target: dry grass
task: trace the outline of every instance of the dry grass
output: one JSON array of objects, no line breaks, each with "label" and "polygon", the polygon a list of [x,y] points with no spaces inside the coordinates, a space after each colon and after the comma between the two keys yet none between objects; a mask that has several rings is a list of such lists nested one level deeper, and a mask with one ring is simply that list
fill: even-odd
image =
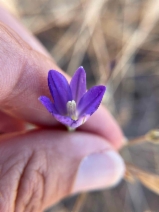
[{"label": "dry grass", "polygon": [[159,139],[159,130],[151,131],[150,130],[158,127],[159,123],[158,109],[159,97],[159,76],[158,72],[159,56],[159,0],[71,0],[49,0],[31,1],[13,0],[5,1],[1,0],[10,11],[22,20],[25,25],[39,38],[48,49],[59,65],[71,75],[78,66],[82,65],[86,68],[89,87],[97,83],[101,83],[107,85],[107,91],[104,99],[104,103],[111,111],[115,116],[127,137],[136,139],[130,140],[127,146],[125,146],[121,153],[127,165],[127,171],[125,177],[126,181],[121,183],[118,187],[113,189],[99,192],[94,192],[65,200],[52,208],[47,212],[76,212],[87,211],[93,212],[97,211],[104,212],[157,212],[159,207],[158,195],[159,191],[159,149],[158,145]]}]

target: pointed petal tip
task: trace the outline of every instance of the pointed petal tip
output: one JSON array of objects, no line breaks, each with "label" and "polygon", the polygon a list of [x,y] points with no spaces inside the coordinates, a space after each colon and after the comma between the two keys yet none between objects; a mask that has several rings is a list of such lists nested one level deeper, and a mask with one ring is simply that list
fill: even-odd
[{"label": "pointed petal tip", "polygon": [[84,67],[82,66],[80,66],[76,71],[75,73],[79,71],[82,72],[86,73]]},{"label": "pointed petal tip", "polygon": [[43,101],[45,98],[45,96],[41,96],[37,99],[41,102],[43,102]]},{"label": "pointed petal tip", "polygon": [[50,113],[54,114],[58,114],[58,112],[55,107],[55,106],[49,98],[45,96],[41,96],[37,99],[39,100],[40,100],[40,101]]},{"label": "pointed petal tip", "polygon": [[57,73],[61,74],[57,71],[52,69],[48,71],[48,78],[50,74],[51,75],[55,73],[56,74]]},{"label": "pointed petal tip", "polygon": [[65,76],[60,72],[56,70],[52,69],[53,70],[49,70],[48,73],[48,81],[50,78],[52,79],[56,78],[55,79],[59,78],[59,79],[67,81],[68,84],[68,82]]},{"label": "pointed petal tip", "polygon": [[51,76],[58,77],[64,77],[65,78],[63,74],[56,70],[52,69],[48,71],[48,78],[53,77]]},{"label": "pointed petal tip", "polygon": [[48,73],[49,74],[52,72],[56,71],[54,70],[49,70]]},{"label": "pointed petal tip", "polygon": [[45,96],[41,96],[37,99],[45,106]]},{"label": "pointed petal tip", "polygon": [[102,85],[104,91],[106,91],[106,86]]},{"label": "pointed petal tip", "polygon": [[106,86],[102,85],[97,85],[99,86],[95,86],[97,90],[98,89],[101,93],[105,93],[106,89]]}]

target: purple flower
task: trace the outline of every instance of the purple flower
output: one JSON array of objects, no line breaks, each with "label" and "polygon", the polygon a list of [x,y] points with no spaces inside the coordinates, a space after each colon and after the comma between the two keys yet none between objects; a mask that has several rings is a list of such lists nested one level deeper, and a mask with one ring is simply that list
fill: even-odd
[{"label": "purple flower", "polygon": [[48,74],[48,84],[51,94],[53,98],[54,102],[52,102],[49,98],[45,96],[41,96],[39,99],[41,102],[46,108],[55,118],[55,119],[71,128],[76,128],[86,122],[89,117],[96,111],[99,106],[101,102],[106,89],[106,87],[101,85],[92,87],[90,90],[86,91],[86,75],[85,71],[83,67],[79,67],[72,78],[70,85],[68,83],[65,77],[60,73],[54,70],[50,70]]}]

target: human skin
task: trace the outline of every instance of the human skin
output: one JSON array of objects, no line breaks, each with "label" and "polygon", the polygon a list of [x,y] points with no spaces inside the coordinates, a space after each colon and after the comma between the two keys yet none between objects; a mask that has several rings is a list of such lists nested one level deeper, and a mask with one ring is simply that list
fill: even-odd
[{"label": "human skin", "polygon": [[[0,100],[0,132],[4,132],[0,137],[0,211],[7,212],[41,212],[46,208],[69,195],[83,191],[102,189],[115,185],[124,175],[124,164],[117,151],[124,143],[124,137],[118,125],[108,111],[102,105],[97,111],[88,121],[75,132],[68,133],[46,110],[38,101],[38,97],[42,95],[51,97],[47,85],[47,78],[48,70],[55,69],[59,71],[65,75],[69,81],[70,77],[65,74],[55,63],[49,54],[41,44],[22,26],[6,11],[0,7]],[[37,127],[33,130],[27,130],[24,122],[30,122]]]}]

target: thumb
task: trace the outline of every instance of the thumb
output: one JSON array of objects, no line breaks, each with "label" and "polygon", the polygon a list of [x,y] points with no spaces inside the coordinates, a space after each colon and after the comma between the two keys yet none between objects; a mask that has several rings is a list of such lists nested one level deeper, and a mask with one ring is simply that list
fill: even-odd
[{"label": "thumb", "polygon": [[70,133],[62,131],[44,130],[39,131],[34,131],[9,138],[1,139],[0,144],[0,165],[1,169],[0,176],[0,189],[1,193],[0,204],[0,211],[21,211],[32,211],[39,212],[64,197],[83,191],[101,189],[115,185],[123,177],[124,171],[124,164],[121,158],[103,138],[86,133],[82,133],[76,132]]}]

